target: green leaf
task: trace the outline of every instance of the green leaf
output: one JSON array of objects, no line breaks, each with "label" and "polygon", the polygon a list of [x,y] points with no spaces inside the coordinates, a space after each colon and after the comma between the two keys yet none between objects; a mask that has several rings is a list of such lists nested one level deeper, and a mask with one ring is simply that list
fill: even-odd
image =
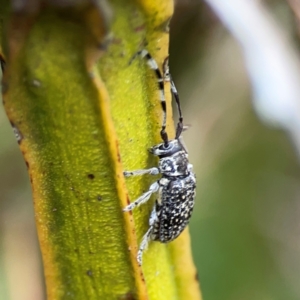
[{"label": "green leaf", "polygon": [[[52,6],[35,7],[34,12],[23,7],[23,14],[12,13],[7,34],[9,47],[7,68],[4,79],[4,97],[5,109],[19,139],[19,144],[27,165],[32,185],[37,225],[44,265],[48,299],[200,299],[194,268],[191,258],[188,232],[184,233],[177,241],[168,245],[152,242],[145,254],[143,268],[139,267],[136,260],[138,243],[147,229],[149,214],[153,203],[149,203],[131,213],[123,213],[122,208],[141,194],[154,179],[149,177],[123,179],[123,170],[154,166],[158,162],[148,153],[147,148],[160,141],[158,135],[161,122],[161,112],[155,78],[144,62],[138,59],[129,65],[130,60],[134,53],[147,43],[147,48],[161,66],[168,53],[168,36],[167,26],[172,14],[172,1],[148,1],[134,2],[122,0],[115,0],[106,5],[99,1],[97,7],[87,2],[74,3],[64,7]],[[174,132],[171,116],[169,112],[169,132]],[[169,109],[170,113],[170,96],[168,92]]]}]

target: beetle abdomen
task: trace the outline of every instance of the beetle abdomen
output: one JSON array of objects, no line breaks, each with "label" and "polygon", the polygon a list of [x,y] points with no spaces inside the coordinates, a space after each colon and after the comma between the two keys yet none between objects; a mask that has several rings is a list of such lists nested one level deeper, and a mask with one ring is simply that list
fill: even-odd
[{"label": "beetle abdomen", "polygon": [[191,174],[182,179],[170,180],[169,184],[162,189],[162,193],[161,204],[157,203],[156,210],[157,208],[157,220],[154,225],[153,239],[165,243],[172,241],[183,231],[188,224],[193,210],[195,195],[195,191],[196,187],[194,174]]}]

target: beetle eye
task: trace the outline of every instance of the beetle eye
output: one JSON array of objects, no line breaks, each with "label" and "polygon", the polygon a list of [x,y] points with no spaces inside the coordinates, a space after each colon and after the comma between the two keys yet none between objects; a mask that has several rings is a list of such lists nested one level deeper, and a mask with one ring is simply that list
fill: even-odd
[{"label": "beetle eye", "polygon": [[158,148],[161,150],[168,150],[172,148],[170,147],[172,147],[170,143],[166,144],[168,145],[163,144]]}]

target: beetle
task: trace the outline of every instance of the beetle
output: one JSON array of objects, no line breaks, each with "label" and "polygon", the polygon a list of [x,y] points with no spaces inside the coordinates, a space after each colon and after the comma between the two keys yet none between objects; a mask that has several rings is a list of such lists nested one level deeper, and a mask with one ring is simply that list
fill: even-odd
[{"label": "beetle", "polygon": [[[142,266],[142,258],[144,250],[147,248],[149,241],[158,241],[162,243],[167,243],[172,241],[178,237],[188,224],[192,214],[196,192],[196,178],[193,172],[193,166],[189,162],[187,150],[183,142],[181,135],[184,129],[183,120],[178,93],[170,74],[169,75],[168,63],[164,63],[164,76],[162,76],[157,64],[148,51],[144,49],[138,52],[134,57],[138,55],[145,59],[150,68],[155,72],[157,79],[163,115],[163,120],[160,133],[163,142],[153,146],[149,149],[150,153],[159,158],[158,166],[148,169],[144,169],[132,171],[124,171],[124,177],[144,175],[146,174],[155,175],[161,174],[161,178],[152,184],[146,192],[133,202],[126,206],[123,210],[125,212],[131,211],[138,206],[148,201],[153,193],[157,193],[157,197],[149,219],[149,228],[143,237],[139,247],[137,258],[138,264]],[[164,91],[164,81],[170,81],[172,94],[175,98],[179,115],[179,120],[177,124],[175,139],[169,140],[166,131],[166,118],[167,112]]]}]

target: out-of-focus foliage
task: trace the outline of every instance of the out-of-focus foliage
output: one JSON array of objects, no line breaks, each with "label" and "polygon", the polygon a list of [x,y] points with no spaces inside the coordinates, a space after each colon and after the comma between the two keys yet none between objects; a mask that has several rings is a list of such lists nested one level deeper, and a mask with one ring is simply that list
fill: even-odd
[{"label": "out-of-focus foliage", "polygon": [[[289,139],[283,132],[268,128],[260,122],[254,113],[251,103],[251,92],[240,50],[236,42],[219,23],[212,13],[203,3],[190,0],[178,2],[171,25],[170,65],[172,74],[176,83],[182,100],[185,123],[192,125],[184,135],[198,179],[197,201],[190,228],[192,236],[193,251],[205,300],[283,299],[296,300],[300,298],[298,280],[300,269],[300,253],[298,245],[300,210],[299,202],[300,194],[300,170],[294,149]],[[0,229],[1,234],[0,251],[0,299],[30,299],[43,299],[43,282],[38,248],[35,239],[35,229],[29,184],[22,158],[5,115],[1,110],[0,117]],[[293,37],[298,45],[297,25],[292,12],[285,2],[268,1],[268,8],[282,28]]]},{"label": "out-of-focus foliage", "polygon": [[[240,49],[235,40],[222,27],[205,5],[188,2],[194,7],[182,5],[173,19],[171,38],[171,70],[176,81],[184,103],[185,121],[193,125],[186,134],[186,142],[189,147],[191,160],[195,162],[198,181],[198,189],[196,211],[191,223],[191,228],[194,256],[198,268],[204,299],[299,299],[298,274],[300,270],[299,250],[297,250],[297,224],[299,217],[298,207],[300,170],[295,151],[288,137],[282,132],[267,127],[260,123],[251,106],[251,92]],[[284,31],[290,30],[290,35],[294,34],[295,26],[293,15],[285,4],[276,5],[273,1],[268,8]],[[174,58],[172,49],[178,57]]]}]

